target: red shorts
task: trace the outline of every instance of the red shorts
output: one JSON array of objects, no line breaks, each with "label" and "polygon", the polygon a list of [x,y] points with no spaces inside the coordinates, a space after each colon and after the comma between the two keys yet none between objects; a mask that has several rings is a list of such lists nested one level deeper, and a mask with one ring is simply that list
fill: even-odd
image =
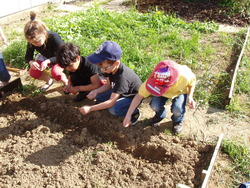
[{"label": "red shorts", "polygon": [[[52,78],[56,80],[57,81],[65,80],[66,78],[66,76],[63,71],[64,70],[63,68],[58,65],[60,64],[56,64],[52,66],[51,73]],[[43,72],[43,71],[32,69],[30,69],[29,72],[31,77],[36,78],[34,79],[39,79],[41,76]],[[42,62],[43,61],[37,61],[35,62],[39,63],[40,66]]]}]

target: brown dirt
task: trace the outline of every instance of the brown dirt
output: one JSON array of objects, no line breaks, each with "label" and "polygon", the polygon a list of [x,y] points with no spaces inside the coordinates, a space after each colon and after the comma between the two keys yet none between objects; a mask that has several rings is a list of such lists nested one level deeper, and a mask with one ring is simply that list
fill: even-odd
[{"label": "brown dirt", "polygon": [[7,186],[20,187],[26,187],[30,186],[39,187],[132,187],[174,187],[176,183],[181,183],[196,187],[201,185],[201,170],[207,167],[213,151],[213,146],[193,139],[193,138],[170,136],[163,133],[164,126],[157,129],[140,125],[126,129],[122,128],[121,123],[121,119],[113,117],[106,111],[92,113],[86,116],[81,115],[73,102],[66,96],[60,96],[53,98],[49,98],[42,96],[31,98],[23,97],[19,94],[13,94],[6,97],[1,103],[2,110],[0,119],[1,125],[0,132],[1,168],[0,173],[2,178],[0,182],[1,187]]},{"label": "brown dirt", "polygon": [[[17,93],[7,94],[0,102],[0,176],[0,187],[174,187],[179,183],[194,187],[200,187],[202,183],[201,175],[202,169],[207,169],[219,135],[223,133],[227,139],[237,136],[242,135],[246,142],[250,143],[249,119],[232,119],[224,110],[199,108],[195,110],[188,110],[184,122],[184,133],[180,136],[173,136],[170,132],[171,128],[170,113],[157,129],[148,126],[148,119],[154,115],[148,104],[148,98],[140,107],[142,114],[142,119],[137,125],[126,128],[122,127],[122,118],[114,117],[106,110],[91,113],[85,116],[80,114],[78,108],[85,104],[93,104],[93,101],[86,100],[81,103],[74,103],[71,95],[67,96],[62,93],[62,87],[61,83],[56,83],[46,94],[34,97],[24,97]],[[216,165],[225,169],[231,161],[225,160],[221,152]],[[221,182],[216,171],[211,177],[210,184],[218,186]],[[29,81],[27,72],[23,72],[21,76],[24,85]],[[35,85],[39,86],[43,83],[35,81]]]},{"label": "brown dirt", "polygon": [[184,0],[150,0],[152,1],[144,0],[138,0],[137,9],[141,11],[144,11],[152,9],[155,10],[156,5],[159,10],[163,10],[169,13],[176,15],[176,16],[189,21],[193,21],[197,20],[202,21],[215,21],[213,22],[229,25],[242,26],[246,26],[250,24],[250,20],[249,13],[244,12],[240,13],[234,13],[230,7],[224,7],[220,6],[217,0],[204,0],[200,2],[191,2]]},{"label": "brown dirt", "polygon": [[[244,143],[250,144],[250,136],[249,117],[233,118],[225,110],[198,107],[195,111],[188,109],[185,117],[183,133],[179,136],[174,136],[170,134],[171,126],[170,115],[156,128],[148,127],[148,119],[154,115],[148,104],[149,99],[145,100],[140,107],[142,114],[142,119],[137,125],[126,128],[122,127],[122,119],[110,115],[107,110],[91,113],[85,116],[80,114],[78,108],[85,104],[93,104],[93,101],[86,100],[81,103],[74,103],[71,95],[67,96],[62,93],[62,87],[61,83],[56,83],[46,94],[34,97],[24,97],[17,93],[8,93],[0,102],[0,187],[90,187],[129,187],[133,188],[140,187],[150,187],[172,188],[179,183],[198,188],[202,184],[201,173],[203,169],[207,169],[218,137],[223,133],[225,139],[241,138]],[[226,175],[231,162],[225,154],[219,152],[213,172],[208,187],[228,187],[233,180]],[[31,82],[26,70],[20,76],[24,85]],[[34,81],[36,86],[41,86],[42,82]],[[11,72],[13,78],[19,76],[18,74]],[[170,105],[166,105],[169,113]]]}]

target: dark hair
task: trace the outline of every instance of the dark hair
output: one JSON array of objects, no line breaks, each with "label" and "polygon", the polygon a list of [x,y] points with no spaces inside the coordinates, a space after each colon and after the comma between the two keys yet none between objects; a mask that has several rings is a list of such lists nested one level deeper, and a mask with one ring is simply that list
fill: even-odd
[{"label": "dark hair", "polygon": [[56,58],[59,65],[63,68],[67,67],[70,63],[75,62],[76,58],[79,56],[80,56],[80,51],[79,47],[75,45],[72,43],[66,43],[59,47]]},{"label": "dark hair", "polygon": [[34,38],[38,35],[42,33],[46,33],[46,40],[48,36],[47,33],[48,28],[47,27],[42,21],[36,19],[36,13],[33,11],[31,11],[30,14],[30,21],[25,25],[24,29],[24,33],[26,40],[28,40],[29,42],[29,40]]},{"label": "dark hair", "polygon": [[101,65],[105,62],[109,64],[109,65],[113,65],[117,60],[112,60],[106,59],[106,60],[97,64],[98,65],[103,66]]}]

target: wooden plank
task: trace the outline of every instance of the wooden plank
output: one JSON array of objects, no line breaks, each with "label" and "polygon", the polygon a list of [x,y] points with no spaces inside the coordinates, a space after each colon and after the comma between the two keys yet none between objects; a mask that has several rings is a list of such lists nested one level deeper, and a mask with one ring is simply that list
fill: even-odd
[{"label": "wooden plank", "polygon": [[244,49],[246,45],[248,38],[250,30],[250,28],[248,28],[248,29],[244,43],[239,57],[237,62],[236,65],[234,72],[233,77],[231,84],[231,85],[228,98],[228,103],[229,105],[233,94],[234,86],[236,79],[238,70],[241,60],[241,59],[243,55]]},{"label": "wooden plank", "polygon": [[0,98],[4,96],[4,94],[10,91],[11,91],[16,88],[21,87],[22,87],[21,79],[19,78],[16,79],[12,81],[6,85],[0,88]]},{"label": "wooden plank", "polygon": [[22,71],[22,69],[14,68],[6,66],[6,69],[10,71],[17,72]]},{"label": "wooden plank", "polygon": [[221,144],[223,138],[223,134],[221,134],[219,138],[216,146],[212,157],[209,165],[208,170],[203,170],[202,172],[203,177],[205,176],[203,183],[201,188],[206,188],[209,180],[212,169],[217,155]]}]

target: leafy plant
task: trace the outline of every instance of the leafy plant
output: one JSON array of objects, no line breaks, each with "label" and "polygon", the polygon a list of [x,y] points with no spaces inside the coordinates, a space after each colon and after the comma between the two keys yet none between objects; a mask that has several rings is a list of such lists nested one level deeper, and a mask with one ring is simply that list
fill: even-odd
[{"label": "leafy plant", "polygon": [[249,179],[250,177],[250,152],[248,147],[242,144],[235,140],[224,140],[222,143],[222,150],[229,155],[232,159],[234,163],[234,170],[243,172],[243,175],[247,178]]},{"label": "leafy plant", "polygon": [[[76,43],[80,48],[83,55],[85,56],[93,52],[100,44],[106,40],[113,40],[120,44],[123,50],[122,61],[135,71],[141,78],[144,81],[150,73],[155,63],[161,60],[166,56],[170,56],[173,59],[180,59],[184,62],[189,62],[199,49],[199,40],[200,32],[207,32],[210,25],[215,31],[216,29],[215,24],[204,23],[186,23],[181,19],[166,15],[159,11],[145,14],[139,14],[137,11],[133,10],[123,13],[115,13],[95,7],[95,8],[80,12],[73,13],[63,17],[50,19],[45,21],[50,29],[53,25],[55,31],[59,33],[66,41],[70,41]],[[190,37],[185,38],[181,36],[182,30],[188,30],[192,31],[191,39]],[[170,51],[166,54],[166,50]],[[145,63],[147,67],[145,70]]]},{"label": "leafy plant", "polygon": [[28,64],[25,62],[24,57],[26,49],[26,42],[22,41],[15,41],[4,50],[3,55],[5,59],[5,63],[8,64],[13,67],[20,68],[27,68]]},{"label": "leafy plant", "polygon": [[41,94],[41,92],[35,85],[31,84],[27,85],[22,85],[24,86],[20,89],[19,90],[20,93],[24,96],[28,96],[33,97],[37,96]]}]

